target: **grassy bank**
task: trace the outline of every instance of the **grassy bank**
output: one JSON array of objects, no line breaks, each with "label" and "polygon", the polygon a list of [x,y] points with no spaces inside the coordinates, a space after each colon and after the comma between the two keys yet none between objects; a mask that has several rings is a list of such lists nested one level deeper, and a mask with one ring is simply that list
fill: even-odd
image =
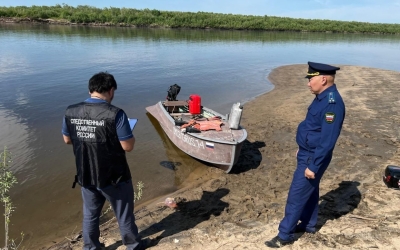
[{"label": "grassy bank", "polygon": [[391,24],[337,21],[330,20],[302,19],[267,16],[237,15],[202,12],[185,12],[163,11],[146,9],[142,10],[125,8],[115,8],[111,7],[102,9],[90,6],[79,6],[75,7],[64,4],[63,5],[47,6],[36,6],[0,7],[0,17],[7,18],[18,18],[36,21],[41,21],[52,19],[61,23],[96,24],[127,26],[148,27],[187,28],[197,28],[204,29],[208,28],[221,29],[248,30],[282,31],[315,32],[358,33],[400,34],[400,24]]}]

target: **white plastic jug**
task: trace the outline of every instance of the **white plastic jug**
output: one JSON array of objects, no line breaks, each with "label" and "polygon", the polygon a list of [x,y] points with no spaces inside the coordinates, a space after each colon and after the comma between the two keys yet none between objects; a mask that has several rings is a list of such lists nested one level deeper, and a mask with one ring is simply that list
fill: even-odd
[{"label": "white plastic jug", "polygon": [[243,106],[242,107],[239,101],[238,103],[234,103],[232,106],[231,111],[229,115],[229,127],[232,129],[239,129],[239,126],[242,114]]}]

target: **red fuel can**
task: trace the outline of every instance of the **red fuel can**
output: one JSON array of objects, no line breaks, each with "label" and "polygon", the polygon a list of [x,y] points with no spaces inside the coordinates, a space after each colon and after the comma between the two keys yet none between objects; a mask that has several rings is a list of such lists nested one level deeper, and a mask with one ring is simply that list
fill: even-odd
[{"label": "red fuel can", "polygon": [[200,96],[196,94],[191,94],[188,101],[189,111],[192,114],[200,114],[201,112],[201,98]]}]

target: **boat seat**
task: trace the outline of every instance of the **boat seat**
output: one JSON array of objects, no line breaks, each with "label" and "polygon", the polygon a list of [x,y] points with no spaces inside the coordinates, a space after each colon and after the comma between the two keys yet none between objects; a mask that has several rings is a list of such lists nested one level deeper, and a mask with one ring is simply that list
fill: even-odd
[{"label": "boat seat", "polygon": [[188,102],[186,101],[164,101],[163,104],[166,107],[185,106],[188,106]]},{"label": "boat seat", "polygon": [[172,114],[173,113],[178,112],[179,114],[179,107],[189,106],[187,101],[167,101],[169,100],[165,101],[164,100],[163,104],[167,111]]}]

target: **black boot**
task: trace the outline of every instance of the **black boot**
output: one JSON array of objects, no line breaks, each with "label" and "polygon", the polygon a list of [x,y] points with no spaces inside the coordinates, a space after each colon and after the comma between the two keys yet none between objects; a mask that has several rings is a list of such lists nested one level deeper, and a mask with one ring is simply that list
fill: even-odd
[{"label": "black boot", "polygon": [[280,248],[286,245],[288,245],[293,244],[294,240],[283,240],[277,236],[272,239],[268,241],[265,242],[265,245],[271,248]]}]

